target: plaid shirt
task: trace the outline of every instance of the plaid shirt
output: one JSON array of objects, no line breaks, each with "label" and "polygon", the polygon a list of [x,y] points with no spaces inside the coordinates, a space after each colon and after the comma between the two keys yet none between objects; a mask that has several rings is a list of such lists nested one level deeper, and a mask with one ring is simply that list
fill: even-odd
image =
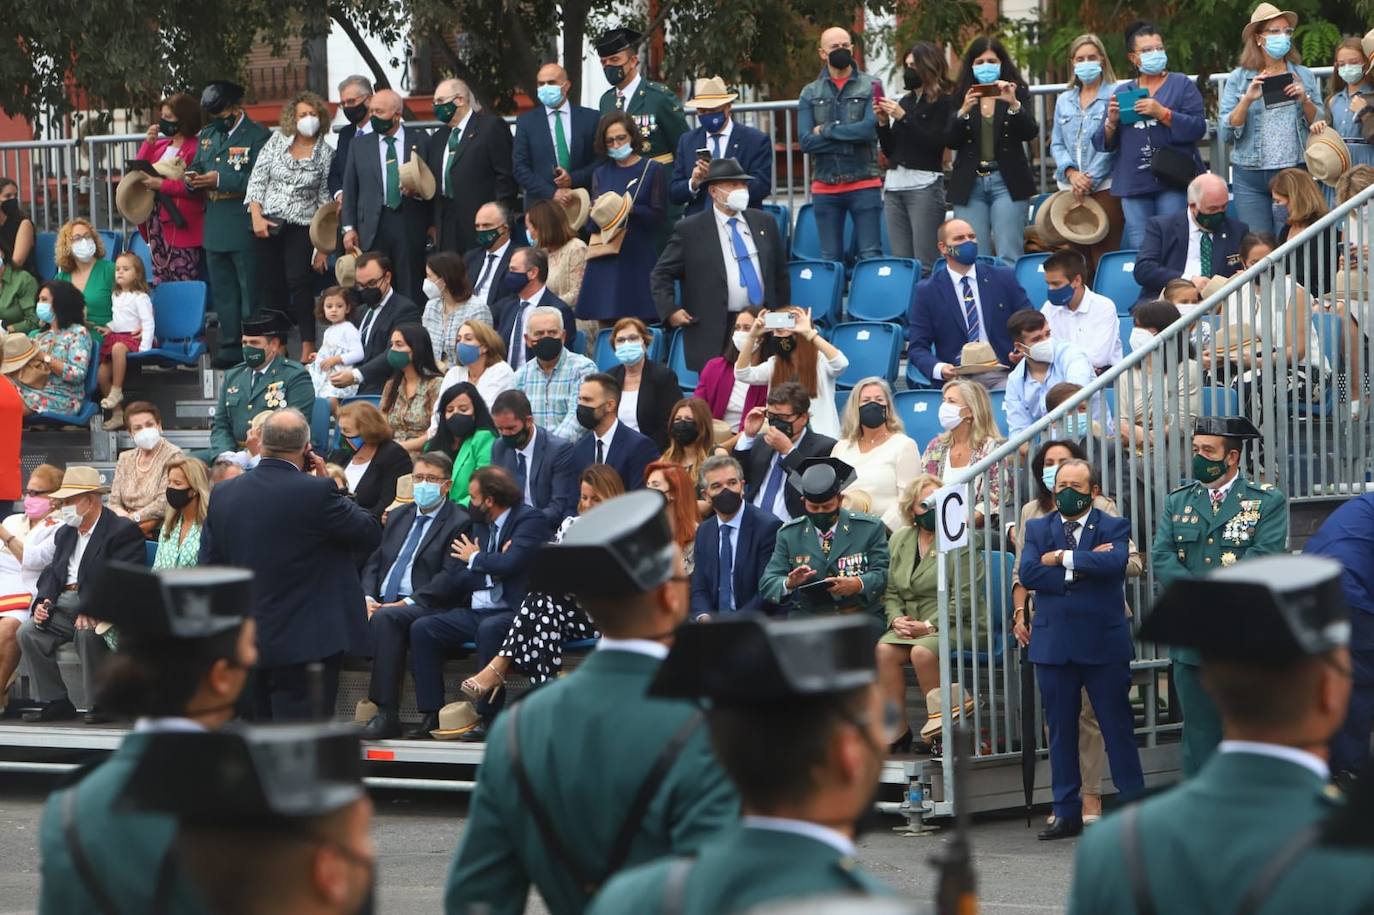
[{"label": "plaid shirt", "polygon": [[591,359],[564,349],[551,375],[546,373],[536,359],[531,359],[516,372],[515,387],[524,392],[530,401],[536,425],[547,432],[575,443],[588,431],[577,422],[576,414],[578,390],[583,380],[597,369]]}]

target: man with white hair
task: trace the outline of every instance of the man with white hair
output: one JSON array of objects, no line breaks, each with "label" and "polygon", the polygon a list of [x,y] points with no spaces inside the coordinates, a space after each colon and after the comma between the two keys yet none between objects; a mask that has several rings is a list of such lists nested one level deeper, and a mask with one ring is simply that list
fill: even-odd
[{"label": "man with white hair", "polygon": [[406,298],[420,301],[426,232],[430,222],[430,202],[401,188],[400,168],[413,157],[424,159],[432,141],[422,130],[408,130],[402,125],[403,101],[397,93],[389,89],[376,92],[368,101],[370,132],[354,138],[344,171],[341,221],[345,251],[353,253],[373,251],[387,255],[393,266],[395,287]]},{"label": "man with white hair", "polygon": [[530,402],[536,426],[566,441],[576,441],[588,432],[577,420],[578,394],[582,381],[597,370],[591,359],[567,349],[564,345],[564,317],[559,308],[541,305],[531,311],[526,320],[525,340],[528,352],[534,356],[516,372],[515,388],[525,393]]},{"label": "man with white hair", "polygon": [[1240,241],[1248,231],[1247,225],[1227,215],[1229,191],[1225,180],[1209,171],[1194,178],[1187,188],[1187,210],[1154,217],[1147,223],[1144,237],[1134,268],[1134,276],[1145,297],[1155,298],[1170,280],[1181,277],[1190,280],[1201,291],[1212,276],[1231,276],[1241,268]]},{"label": "man with white hair", "polygon": [[438,83],[434,97],[435,118],[444,123],[431,137],[426,158],[437,184],[430,226],[436,249],[463,253],[478,244],[474,224],[477,209],[491,200],[513,205],[517,192],[512,163],[512,140],[509,128],[499,116],[482,111],[480,104],[463,81],[451,78]]}]

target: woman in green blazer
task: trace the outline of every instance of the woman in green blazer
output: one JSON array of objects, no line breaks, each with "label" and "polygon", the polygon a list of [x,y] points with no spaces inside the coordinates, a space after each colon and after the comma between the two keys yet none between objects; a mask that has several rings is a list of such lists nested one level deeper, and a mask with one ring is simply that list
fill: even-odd
[{"label": "woman in green blazer", "polygon": [[0,322],[8,333],[28,333],[41,329],[41,323],[36,316],[37,282],[33,276],[21,268],[10,264],[6,252],[0,247]]},{"label": "woman in green blazer", "polygon": [[[878,643],[876,657],[880,685],[885,695],[906,713],[904,665],[912,664],[923,695],[940,688],[938,616],[938,570],[934,511],[920,511],[921,502],[944,485],[938,477],[924,473],[912,481],[898,503],[904,525],[891,537],[889,571],[884,600],[888,629]],[[962,547],[949,552],[946,559],[946,577],[952,620],[956,613],[963,633],[971,632],[973,587],[983,589],[985,574],[981,552],[972,550],[974,575],[969,576],[970,548]],[[909,723],[902,737],[892,744],[893,752],[909,751],[912,733]]]},{"label": "woman in green blazer", "polygon": [[497,434],[488,408],[474,385],[469,382],[461,382],[444,391],[438,403],[437,412],[442,419],[435,434],[424,448],[428,451],[441,451],[451,456],[454,463],[449,499],[466,507],[470,500],[468,485],[472,474],[478,469],[491,464],[491,451]]}]

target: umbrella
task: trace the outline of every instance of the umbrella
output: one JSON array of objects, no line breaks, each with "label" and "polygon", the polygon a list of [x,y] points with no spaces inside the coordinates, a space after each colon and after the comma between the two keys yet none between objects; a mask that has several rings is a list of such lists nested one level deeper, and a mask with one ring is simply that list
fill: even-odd
[{"label": "umbrella", "polygon": [[[1028,647],[1021,647],[1020,654],[1021,722],[1022,776],[1027,828],[1031,825],[1032,798],[1035,785],[1036,753],[1036,726],[1034,669],[1029,657]],[[1028,603],[1025,613],[1025,626],[1030,629],[1030,607]]]}]

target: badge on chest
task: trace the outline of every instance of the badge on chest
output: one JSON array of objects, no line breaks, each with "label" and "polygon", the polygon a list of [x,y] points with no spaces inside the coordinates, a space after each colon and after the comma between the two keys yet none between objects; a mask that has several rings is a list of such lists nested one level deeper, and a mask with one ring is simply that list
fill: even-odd
[{"label": "badge on chest", "polygon": [[1261,518],[1260,500],[1242,500],[1240,511],[1227,521],[1222,533],[1222,539],[1232,543],[1247,546],[1251,543],[1255,529]]}]

